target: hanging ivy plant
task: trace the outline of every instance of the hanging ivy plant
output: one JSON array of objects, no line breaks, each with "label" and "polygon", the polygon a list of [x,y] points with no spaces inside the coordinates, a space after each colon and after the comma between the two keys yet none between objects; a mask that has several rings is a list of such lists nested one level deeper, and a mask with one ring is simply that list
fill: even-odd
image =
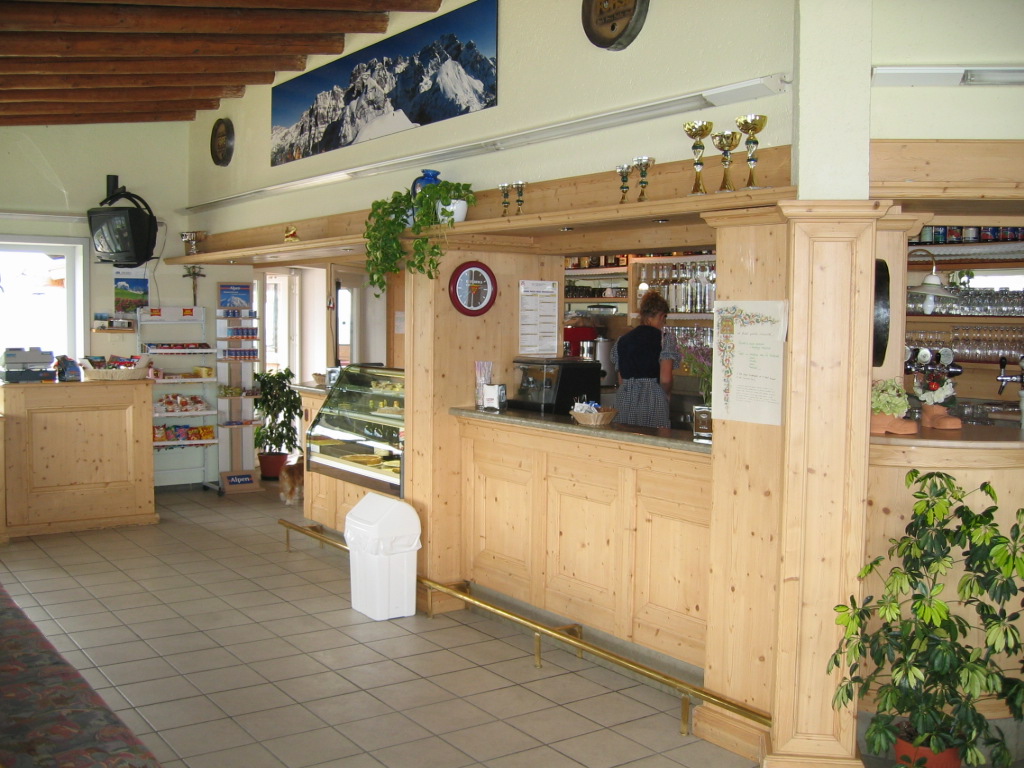
[{"label": "hanging ivy plant", "polygon": [[[373,201],[365,223],[364,236],[366,243],[366,271],[378,297],[387,289],[387,276],[403,270],[423,274],[432,279],[437,277],[443,252],[442,243],[446,238],[446,229],[454,224],[450,216],[438,217],[438,204],[449,207],[454,200],[463,200],[471,206],[477,202],[470,184],[443,180],[438,183],[423,187],[414,200],[410,190],[395,191],[390,198]],[[408,250],[404,242],[406,228],[414,236]]]}]

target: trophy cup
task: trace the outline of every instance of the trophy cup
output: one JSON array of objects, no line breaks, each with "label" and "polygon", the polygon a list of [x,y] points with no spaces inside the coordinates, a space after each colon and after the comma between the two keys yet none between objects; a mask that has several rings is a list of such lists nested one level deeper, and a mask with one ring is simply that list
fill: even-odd
[{"label": "trophy cup", "polygon": [[527,182],[523,181],[516,181],[511,184],[516,193],[516,202],[517,208],[516,215],[520,215],[522,213],[522,209],[524,202],[523,195]]},{"label": "trophy cup", "polygon": [[730,176],[730,168],[732,163],[731,152],[736,149],[740,142],[741,134],[739,131],[726,131],[717,133],[711,135],[712,142],[715,147],[722,152],[723,180],[718,192],[729,191],[735,191]]},{"label": "trophy cup", "polygon": [[756,189],[761,188],[756,184],[755,169],[757,164],[756,151],[758,147],[758,141],[756,135],[764,129],[767,121],[767,115],[748,114],[736,118],[736,124],[740,131],[747,135],[745,143],[747,155],[747,163],[749,170],[746,189]]},{"label": "trophy cup", "polygon": [[620,186],[621,196],[619,204],[623,204],[627,202],[627,195],[629,188],[628,182],[630,174],[632,170],[632,165],[626,164],[616,166],[615,171],[619,174],[620,180]]},{"label": "trophy cup", "polygon": [[203,231],[180,232],[180,238],[185,245],[186,255],[195,255],[199,253],[198,247],[198,243],[204,241],[207,233]]},{"label": "trophy cup", "polygon": [[509,196],[510,184],[508,183],[502,183],[497,186],[502,195],[502,217],[508,216],[508,211],[510,204]]},{"label": "trophy cup", "polygon": [[646,200],[646,189],[648,185],[647,173],[649,169],[655,162],[654,157],[640,156],[633,159],[632,164],[639,169],[640,173],[639,183],[640,191],[637,201],[642,202]]},{"label": "trophy cup", "polygon": [[691,121],[684,124],[683,128],[687,136],[693,140],[692,150],[694,155],[694,164],[695,180],[690,195],[707,194],[702,179],[704,146],[703,141],[711,132],[713,128],[713,123],[709,121]]}]

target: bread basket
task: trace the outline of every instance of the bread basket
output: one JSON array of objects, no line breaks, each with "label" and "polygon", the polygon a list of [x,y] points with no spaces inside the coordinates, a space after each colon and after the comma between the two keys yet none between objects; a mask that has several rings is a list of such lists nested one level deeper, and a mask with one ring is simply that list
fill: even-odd
[{"label": "bread basket", "polygon": [[606,426],[610,424],[617,414],[617,410],[613,408],[602,408],[596,413],[591,413],[570,411],[570,415],[577,424],[584,426]]},{"label": "bread basket", "polygon": [[86,381],[113,381],[140,380],[148,377],[150,368],[150,359],[148,355],[142,355],[136,362],[135,366],[131,368],[106,368],[100,369],[87,367],[83,365],[81,369],[82,378]]}]

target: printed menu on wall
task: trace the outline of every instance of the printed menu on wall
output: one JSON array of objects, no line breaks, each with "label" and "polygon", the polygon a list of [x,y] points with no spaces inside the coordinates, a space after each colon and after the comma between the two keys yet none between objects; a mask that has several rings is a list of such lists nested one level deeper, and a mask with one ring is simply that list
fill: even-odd
[{"label": "printed menu on wall", "polygon": [[714,352],[712,405],[714,418],[772,425],[781,425],[784,347],[787,331],[788,306],[786,301],[716,301],[714,307]]},{"label": "printed menu on wall", "polygon": [[557,355],[559,351],[559,324],[561,317],[561,299],[556,281],[543,281],[521,280],[519,286],[519,354],[528,355]]}]

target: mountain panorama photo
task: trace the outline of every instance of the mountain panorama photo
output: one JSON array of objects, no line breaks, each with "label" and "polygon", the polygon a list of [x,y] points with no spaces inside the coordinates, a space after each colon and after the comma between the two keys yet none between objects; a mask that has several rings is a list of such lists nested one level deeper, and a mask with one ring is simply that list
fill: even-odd
[{"label": "mountain panorama photo", "polygon": [[296,122],[289,126],[275,125],[272,130],[272,165],[278,165],[389,134],[495,106],[497,102],[497,58],[485,56],[473,40],[463,43],[455,34],[443,34],[414,55],[374,58],[354,66],[346,88],[338,85],[318,93]]}]

